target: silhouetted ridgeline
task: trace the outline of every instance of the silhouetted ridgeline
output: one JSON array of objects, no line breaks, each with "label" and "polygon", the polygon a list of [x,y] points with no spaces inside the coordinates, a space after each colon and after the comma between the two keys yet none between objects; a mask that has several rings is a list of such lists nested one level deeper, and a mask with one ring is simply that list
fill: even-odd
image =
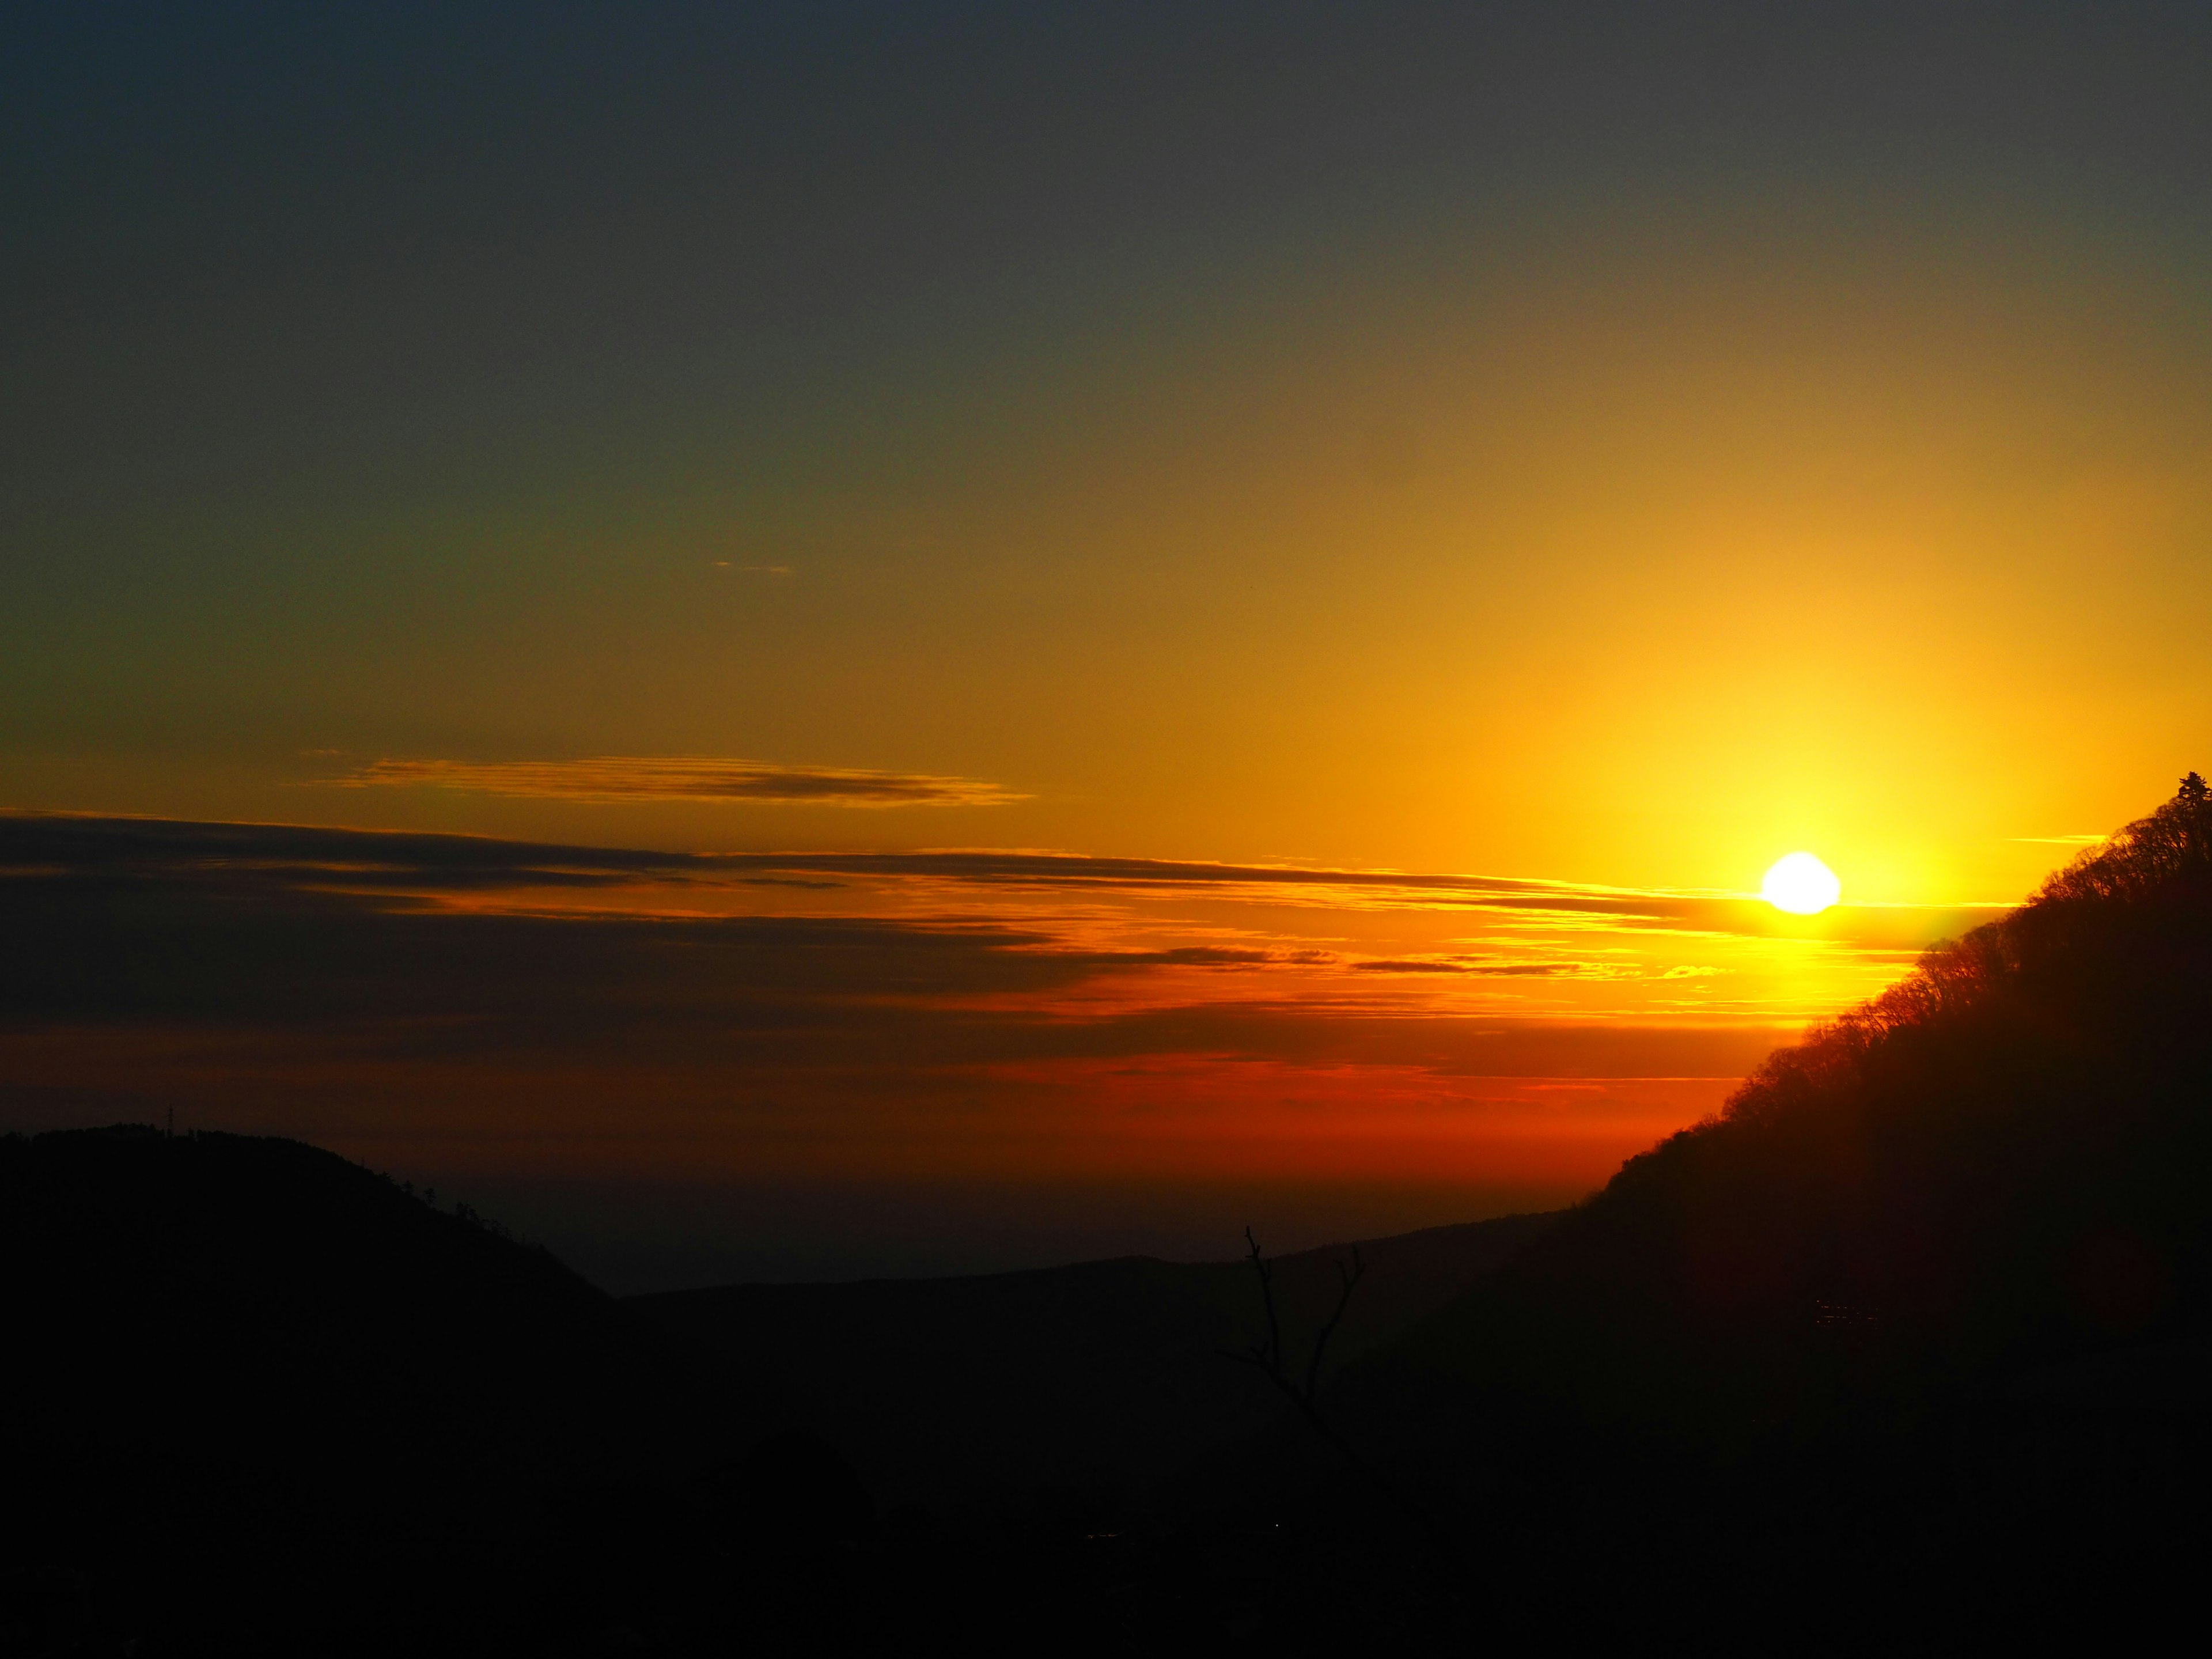
[{"label": "silhouetted ridgeline", "polygon": [[1875,1607],[1936,1596],[1967,1618],[2140,1608],[2194,1578],[2206,1529],[2198,1502],[2171,1502],[2206,1476],[2212,1316],[2212,798],[2193,774],[2173,800],[2054,878],[2018,912],[1927,954],[1917,972],[1877,1000],[1771,1057],[1717,1117],[1631,1161],[1604,1191],[1340,1389],[1334,1406],[1351,1430],[1412,1471],[1461,1530],[1471,1590],[1574,1580],[1632,1623],[1728,1565],[1743,1577],[1727,1601]]},{"label": "silhouetted ridgeline", "polygon": [[[1116,1496],[1144,1492],[1208,1450],[1283,1425],[1285,1408],[1263,1380],[1220,1358],[1260,1335],[1261,1309],[1249,1267],[1243,1263],[1181,1264],[1137,1257],[1007,1274],[830,1285],[744,1285],[634,1297],[626,1304],[667,1334],[774,1383],[778,1422],[817,1431],[848,1453],[882,1501],[942,1506],[1048,1487],[1110,1514]],[[1329,1348],[1334,1365],[1399,1334],[1536,1237],[1552,1218],[1534,1214],[1429,1230],[1358,1245],[1371,1270]],[[1301,1352],[1334,1303],[1340,1246],[1284,1256],[1274,1265],[1288,1338]]]},{"label": "silhouetted ridgeline", "polygon": [[53,1617],[58,1584],[96,1607],[107,1635],[189,1632],[207,1648],[327,1642],[336,1632],[370,1650],[401,1627],[509,1616],[548,1492],[643,1478],[714,1453],[706,1376],[679,1357],[651,1351],[620,1307],[551,1258],[465,1216],[441,1212],[372,1173],[299,1143],[212,1134],[171,1139],[147,1128],[0,1139],[0,1252],[10,1353],[4,1384],[12,1500],[7,1504],[9,1619],[21,1632]]}]

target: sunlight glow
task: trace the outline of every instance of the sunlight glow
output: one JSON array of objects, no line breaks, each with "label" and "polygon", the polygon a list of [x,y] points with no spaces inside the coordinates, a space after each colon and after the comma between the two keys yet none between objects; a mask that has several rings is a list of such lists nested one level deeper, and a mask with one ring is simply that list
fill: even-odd
[{"label": "sunlight glow", "polygon": [[1761,896],[1779,910],[1797,915],[1814,915],[1835,905],[1840,896],[1840,880],[1817,856],[1802,851],[1791,853],[1777,861],[1766,872],[1761,887]]}]

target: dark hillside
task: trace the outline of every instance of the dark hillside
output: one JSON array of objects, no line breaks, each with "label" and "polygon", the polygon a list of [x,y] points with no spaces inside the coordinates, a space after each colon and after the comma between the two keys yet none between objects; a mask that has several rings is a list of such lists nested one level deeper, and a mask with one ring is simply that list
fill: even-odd
[{"label": "dark hillside", "polygon": [[349,1455],[380,1459],[404,1445],[409,1457],[438,1464],[453,1456],[550,1469],[604,1455],[606,1442],[574,1413],[566,1376],[588,1389],[620,1335],[616,1306],[552,1257],[416,1199],[360,1167],[301,1143],[209,1133],[171,1139],[149,1129],[126,1127],[0,1140],[6,1292],[16,1319],[50,1339],[46,1364],[19,1381],[31,1406],[112,1418],[118,1437],[166,1440],[182,1420],[218,1437],[238,1421],[264,1421],[309,1398],[349,1405],[320,1415],[319,1439],[346,1442]]},{"label": "dark hillside", "polygon": [[1662,1581],[1680,1593],[1725,1559],[1772,1595],[2039,1581],[2044,1589],[2118,1581],[2145,1596],[2204,1532],[2161,1497],[2206,1474],[2202,1340],[2212,1331],[2212,798],[2193,774],[2173,800],[2058,875],[2020,911],[1927,955],[1917,972],[1883,996],[1771,1058],[1718,1116],[1642,1156],[1522,1255],[1346,1380],[1335,1403],[1358,1432],[1413,1467],[1468,1535],[1544,1582],[1583,1571],[1625,1607]]},{"label": "dark hillside", "polygon": [[464,1215],[440,1212],[373,1173],[300,1143],[210,1134],[170,1139],[148,1128],[0,1139],[0,1293],[8,1323],[9,1589],[14,1620],[60,1583],[94,1585],[115,1629],[222,1631],[216,1647],[327,1642],[331,1608],[344,1606],[353,1639],[373,1648],[380,1616],[418,1625],[455,1598],[473,1602],[532,1540],[546,1494],[596,1482],[642,1480],[680,1459],[699,1457],[709,1379],[679,1357],[650,1352],[622,1309],[553,1259]]},{"label": "dark hillside", "polygon": [[[1261,1333],[1261,1301],[1248,1263],[1185,1264],[1130,1258],[1000,1275],[830,1285],[743,1285],[633,1298],[628,1304],[657,1327],[775,1380],[781,1422],[815,1430],[847,1451],[884,1500],[938,1503],[1048,1486],[1087,1490],[1100,1498],[1143,1491],[1203,1451],[1280,1425],[1285,1409],[1261,1376],[1222,1359],[1221,1350],[1247,1348]],[[1442,1304],[1543,1231],[1550,1217],[1521,1216],[1431,1230],[1358,1245],[1369,1270],[1330,1346],[1334,1362],[1364,1352]],[[1354,1246],[1292,1254],[1274,1264],[1288,1344],[1302,1355],[1336,1298],[1335,1266]]]}]

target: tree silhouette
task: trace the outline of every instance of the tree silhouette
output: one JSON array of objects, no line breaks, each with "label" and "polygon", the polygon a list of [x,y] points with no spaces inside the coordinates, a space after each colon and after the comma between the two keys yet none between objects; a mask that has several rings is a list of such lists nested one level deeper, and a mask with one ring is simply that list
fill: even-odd
[{"label": "tree silhouette", "polygon": [[1335,1308],[1316,1334],[1303,1377],[1293,1376],[1285,1365],[1279,1318],[1273,1295],[1273,1267],[1264,1256],[1250,1226],[1245,1228],[1249,1261],[1259,1281],[1267,1324],[1267,1337],[1243,1352],[1223,1350],[1224,1357],[1259,1370],[1309,1425],[1348,1457],[1355,1456],[1322,1419],[1319,1407],[1319,1382],[1328,1344],[1340,1322],[1366,1267],[1355,1244],[1349,1270],[1340,1259],[1336,1263],[1340,1289]]},{"label": "tree silhouette", "polygon": [[1267,1260],[1249,1224],[1244,1230],[1248,1245],[1247,1259],[1259,1284],[1266,1324],[1266,1337],[1243,1351],[1219,1350],[1223,1357],[1258,1370],[1291,1407],[1310,1431],[1337,1455],[1347,1469],[1411,1522],[1439,1556],[1448,1553],[1447,1534],[1425,1506],[1413,1498],[1359,1451],[1322,1413],[1321,1381],[1327,1349],[1367,1270],[1357,1245],[1352,1246],[1351,1266],[1338,1259],[1339,1296],[1333,1310],[1316,1334],[1303,1374],[1295,1373],[1287,1361],[1273,1285],[1273,1265]]}]

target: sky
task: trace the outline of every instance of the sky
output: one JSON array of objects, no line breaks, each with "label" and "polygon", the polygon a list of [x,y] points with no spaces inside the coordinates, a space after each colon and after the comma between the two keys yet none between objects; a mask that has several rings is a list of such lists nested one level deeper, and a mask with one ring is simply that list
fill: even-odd
[{"label": "sky", "polygon": [[[147,1118],[303,1136],[503,1215],[611,1286],[1007,1267],[1127,1249],[1228,1256],[1249,1219],[1288,1246],[1571,1200],[1651,1140],[1709,1112],[1770,1047],[1896,978],[1922,946],[1984,920],[2206,762],[2212,511],[2212,13],[2166,5],[79,6],[11,15],[1,62],[0,890],[17,939],[0,1020],[0,1127]],[[1796,921],[1754,898],[1769,864],[1802,848],[1837,871],[1844,902]]]}]

